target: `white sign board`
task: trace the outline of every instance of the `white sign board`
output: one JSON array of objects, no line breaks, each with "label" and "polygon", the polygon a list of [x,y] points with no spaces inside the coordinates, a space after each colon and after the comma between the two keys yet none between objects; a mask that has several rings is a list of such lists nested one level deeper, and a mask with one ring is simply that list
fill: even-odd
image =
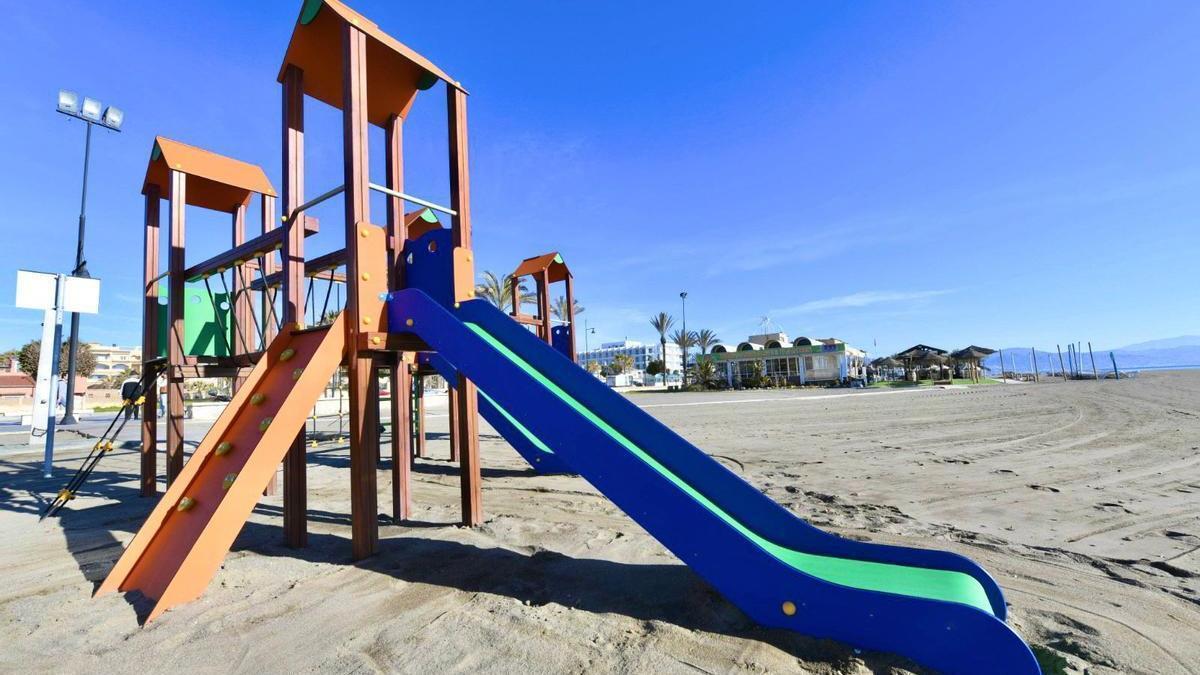
[{"label": "white sign board", "polygon": [[57,278],[55,274],[18,270],[17,274],[16,295],[16,307],[21,308],[39,310],[53,309],[55,305]]},{"label": "white sign board", "polygon": [[99,310],[100,290],[100,279],[69,276],[65,279],[64,296],[62,303],[62,311],[69,313],[97,314]]},{"label": "white sign board", "polygon": [[[16,292],[16,307],[39,310],[55,309],[57,275],[18,269]],[[100,279],[66,276],[61,304],[63,312],[93,314],[99,312]]]}]

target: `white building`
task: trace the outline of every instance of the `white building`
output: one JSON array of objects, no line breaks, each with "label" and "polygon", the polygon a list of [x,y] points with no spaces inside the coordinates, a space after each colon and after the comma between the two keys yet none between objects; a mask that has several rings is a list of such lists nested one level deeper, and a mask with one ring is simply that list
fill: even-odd
[{"label": "white building", "polygon": [[[614,357],[619,354],[629,355],[633,360],[633,371],[644,371],[650,362],[661,359],[662,347],[660,343],[646,344],[635,341],[625,340],[618,342],[602,343],[599,348],[577,354],[577,361],[580,366],[586,368],[590,362],[602,367],[610,365]],[[667,342],[666,357],[665,363],[668,372],[679,373],[682,368],[681,352],[677,344]]]},{"label": "white building", "polygon": [[96,366],[94,372],[88,379],[89,383],[97,383],[108,377],[134,369],[140,370],[142,359],[142,350],[141,346],[129,347],[122,347],[115,345],[107,345],[96,343],[89,343],[90,349],[96,360]]},{"label": "white building", "polygon": [[740,343],[717,344],[707,356],[696,356],[698,361],[709,360],[716,366],[718,375],[724,378],[729,387],[766,378],[781,384],[799,385],[836,382],[865,377],[866,353],[836,338],[821,338],[799,337],[791,340],[786,333],[778,332],[750,336]]}]

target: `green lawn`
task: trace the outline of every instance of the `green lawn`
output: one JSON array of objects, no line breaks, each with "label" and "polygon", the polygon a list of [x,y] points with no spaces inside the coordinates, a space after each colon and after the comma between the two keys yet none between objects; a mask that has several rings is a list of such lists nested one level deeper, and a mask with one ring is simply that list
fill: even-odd
[{"label": "green lawn", "polygon": [[[933,380],[925,379],[916,383],[909,381],[883,381],[872,383],[869,388],[902,388],[920,386],[932,386]],[[988,378],[983,378],[977,383],[969,379],[957,378],[952,380],[952,384],[957,385],[990,384],[998,384],[999,380]]]}]

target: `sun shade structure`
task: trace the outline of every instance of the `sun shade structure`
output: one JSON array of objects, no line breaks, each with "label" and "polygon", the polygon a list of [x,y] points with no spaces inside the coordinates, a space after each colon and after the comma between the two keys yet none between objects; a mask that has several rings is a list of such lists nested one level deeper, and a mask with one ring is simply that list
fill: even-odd
[{"label": "sun shade structure", "polygon": [[429,89],[440,80],[462,91],[461,85],[433,63],[384,32],[374,23],[337,0],[309,0],[304,3],[278,75],[278,82],[283,83],[288,67],[293,66],[304,72],[304,93],[339,109],[343,107],[344,78],[345,66],[341,50],[330,50],[329,45],[340,45],[342,28],[348,23],[366,35],[366,79],[370,94],[366,101],[368,122],[384,128],[393,114],[406,115],[418,91]]},{"label": "sun shade structure", "polygon": [[273,197],[277,193],[261,167],[167,138],[158,136],[152,149],[145,176],[142,192],[145,196],[153,186],[162,196],[169,193],[171,171],[176,171],[189,176],[185,204],[220,211],[229,211],[248,204],[251,196],[256,193]]}]

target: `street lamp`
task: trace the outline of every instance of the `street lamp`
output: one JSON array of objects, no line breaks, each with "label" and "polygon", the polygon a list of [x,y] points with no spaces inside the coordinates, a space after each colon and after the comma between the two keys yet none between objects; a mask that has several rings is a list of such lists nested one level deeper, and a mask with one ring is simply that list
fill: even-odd
[{"label": "street lamp", "polygon": [[679,293],[681,299],[682,307],[682,333],[683,337],[681,347],[682,354],[681,358],[682,364],[682,386],[687,387],[687,354],[688,334],[686,326],[686,305],[687,291]]},{"label": "street lamp", "polygon": [[596,332],[594,328],[588,328],[588,321],[589,320],[585,319],[584,335],[585,339],[585,353],[590,354],[590,350],[588,336]]},{"label": "street lamp", "polygon": [[[78,226],[77,250],[75,268],[71,275],[89,277],[84,256],[85,217],[91,134],[92,127],[97,124],[109,130],[119,132],[123,122],[123,110],[112,106],[104,107],[100,101],[87,97],[82,98],[75,92],[61,89],[58,94],[57,110],[61,113],[86,122],[86,129],[81,204]],[[78,423],[74,415],[74,395],[79,333],[79,314],[72,312],[64,415],[61,424],[65,425]]]}]

